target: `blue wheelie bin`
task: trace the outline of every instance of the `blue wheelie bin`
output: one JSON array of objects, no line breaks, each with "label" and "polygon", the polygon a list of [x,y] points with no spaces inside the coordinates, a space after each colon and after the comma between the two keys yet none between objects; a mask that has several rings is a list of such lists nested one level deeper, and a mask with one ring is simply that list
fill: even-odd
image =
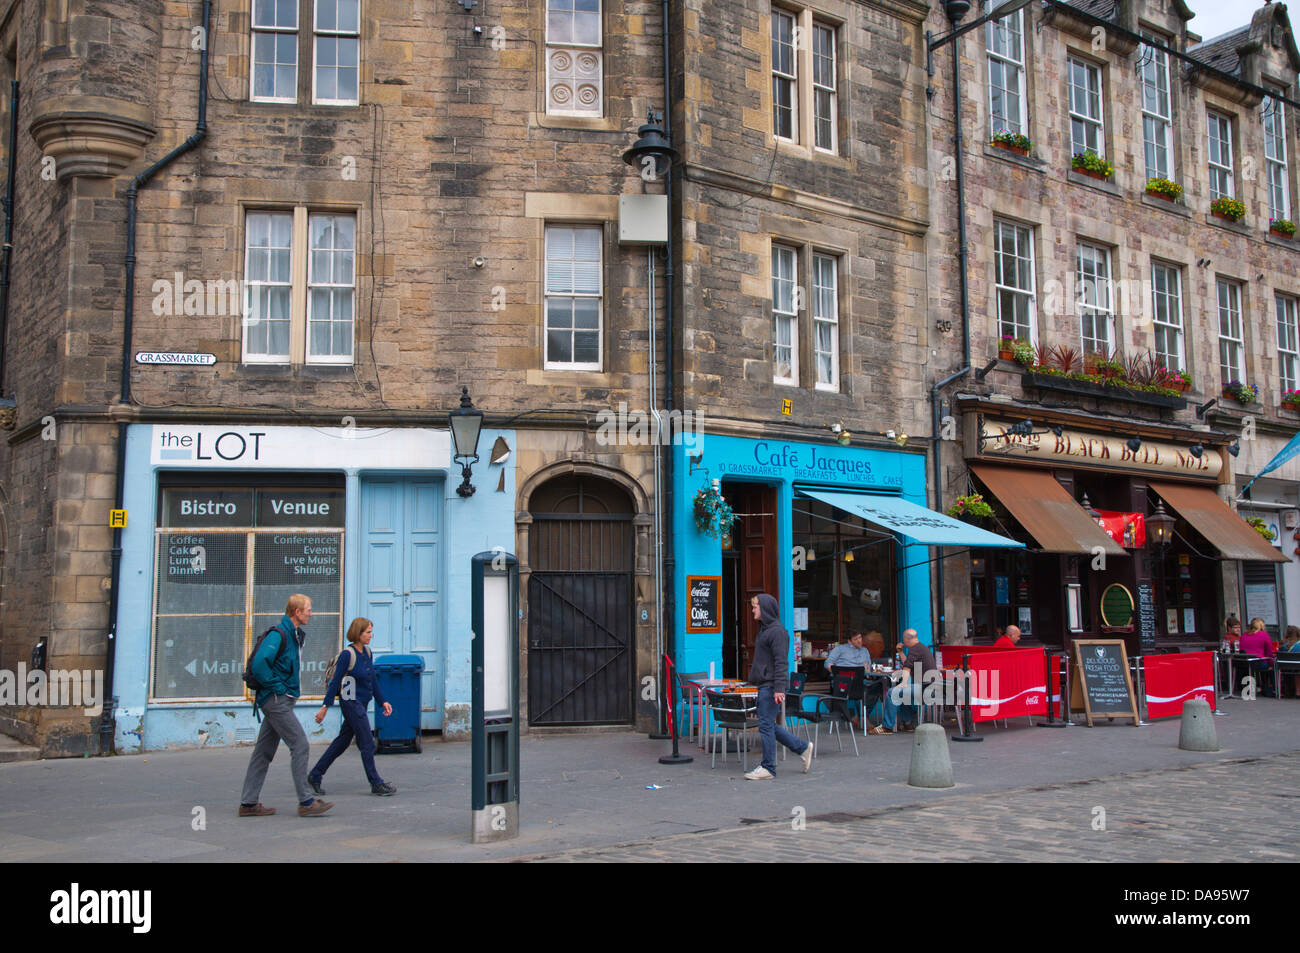
[{"label": "blue wheelie bin", "polygon": [[377,753],[391,753],[395,751],[412,751],[418,753],[422,750],[420,725],[421,719],[421,677],[423,670],[423,659],[416,655],[391,655],[376,659],[374,665],[377,684],[384,697],[392,706],[392,715],[385,717],[381,707],[376,703],[374,732]]}]

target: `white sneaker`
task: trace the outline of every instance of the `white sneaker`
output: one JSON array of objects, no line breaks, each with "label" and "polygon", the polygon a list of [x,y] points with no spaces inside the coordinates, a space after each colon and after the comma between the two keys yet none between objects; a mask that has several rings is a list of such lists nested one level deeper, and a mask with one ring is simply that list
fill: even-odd
[{"label": "white sneaker", "polygon": [[744,775],[745,779],[750,780],[760,780],[773,779],[774,775],[765,768],[760,766]]},{"label": "white sneaker", "polygon": [[808,773],[811,767],[814,753],[813,745],[810,741],[807,747],[801,756],[803,769],[803,773]]}]

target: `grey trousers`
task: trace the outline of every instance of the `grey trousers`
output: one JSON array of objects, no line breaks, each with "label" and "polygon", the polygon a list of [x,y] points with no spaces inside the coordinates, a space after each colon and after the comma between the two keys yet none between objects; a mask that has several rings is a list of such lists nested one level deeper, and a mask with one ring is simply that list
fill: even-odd
[{"label": "grey trousers", "polygon": [[263,722],[248,766],[241,797],[240,804],[255,804],[259,802],[267,771],[282,739],[289,746],[291,755],[291,771],[300,804],[314,798],[307,781],[310,746],[305,732],[294,713],[296,699],[287,695],[274,695],[262,706]]}]

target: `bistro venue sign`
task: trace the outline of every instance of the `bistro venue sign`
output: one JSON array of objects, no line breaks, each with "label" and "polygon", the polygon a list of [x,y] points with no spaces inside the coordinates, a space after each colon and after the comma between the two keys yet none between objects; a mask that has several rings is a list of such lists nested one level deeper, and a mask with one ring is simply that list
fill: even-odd
[{"label": "bistro venue sign", "polygon": [[1190,453],[1188,446],[1145,439],[1135,452],[1128,445],[1128,435],[1105,435],[1064,428],[1059,436],[1047,429],[1024,437],[1007,432],[1015,421],[984,417],[981,421],[973,415],[968,419],[977,432],[967,446],[977,446],[980,458],[1097,467],[1121,470],[1133,470],[1170,475],[1178,474],[1213,479],[1217,478],[1223,466],[1222,456],[1217,449],[1205,448],[1199,458]]}]

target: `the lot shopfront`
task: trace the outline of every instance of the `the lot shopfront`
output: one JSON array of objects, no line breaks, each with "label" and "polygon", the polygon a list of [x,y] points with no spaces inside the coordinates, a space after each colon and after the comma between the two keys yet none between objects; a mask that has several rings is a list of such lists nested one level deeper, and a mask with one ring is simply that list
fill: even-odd
[{"label": "the lot shopfront", "polygon": [[[507,461],[505,493],[481,492],[466,500],[447,490],[451,448],[447,430],[232,426],[138,425],[128,428],[122,581],[115,677],[118,750],[151,750],[171,745],[226,744],[253,738],[257,727],[240,674],[255,637],[280,620],[288,596],[298,591],[311,597],[314,609],[302,655],[300,719],[314,738],[337,731],[337,710],[320,727],[312,720],[328,662],[341,648],[347,623],[358,614],[373,620],[375,654],[415,654],[424,661],[422,727],[457,733],[468,729],[470,603],[446,595],[467,590],[471,556],[498,545],[509,550],[514,528],[514,473]],[[497,486],[499,466],[478,465],[475,484]]]},{"label": "the lot shopfront", "polygon": [[[1031,436],[1011,435],[1007,429],[1022,419],[1003,408],[967,406],[965,442],[972,486],[994,504],[1001,531],[1027,544],[1021,552],[971,550],[970,563],[971,614],[967,626],[976,644],[987,644],[1009,625],[1018,625],[1028,642],[1063,648],[1079,638],[1124,638],[1131,655],[1215,644],[1221,639],[1225,605],[1225,579],[1233,589],[1239,564],[1271,568],[1285,558],[1227,506],[1216,490],[1226,477],[1228,455],[1203,432],[1148,427],[1140,439],[1132,430],[1108,429],[1103,419],[1037,415]],[[1161,547],[1149,530],[1149,517],[1161,511],[1174,519],[1172,539]]]},{"label": "the lot shopfront", "polygon": [[[746,677],[758,626],[746,608],[752,596],[765,591],[777,597],[783,624],[812,655],[855,631],[880,630],[890,652],[903,628],[915,628],[924,643],[931,643],[931,547],[875,521],[862,518],[859,503],[885,513],[880,519],[898,520],[897,510],[906,510],[914,525],[944,523],[939,532],[954,541],[964,528],[927,511],[925,452],[800,443],[776,438],[749,439],[708,435],[702,437],[703,458],[692,462],[685,447],[676,447],[674,530],[676,565],[676,664],[681,672],[713,671],[721,677]],[[715,480],[738,518],[728,538],[718,539],[697,529],[693,504],[697,492]]]}]

